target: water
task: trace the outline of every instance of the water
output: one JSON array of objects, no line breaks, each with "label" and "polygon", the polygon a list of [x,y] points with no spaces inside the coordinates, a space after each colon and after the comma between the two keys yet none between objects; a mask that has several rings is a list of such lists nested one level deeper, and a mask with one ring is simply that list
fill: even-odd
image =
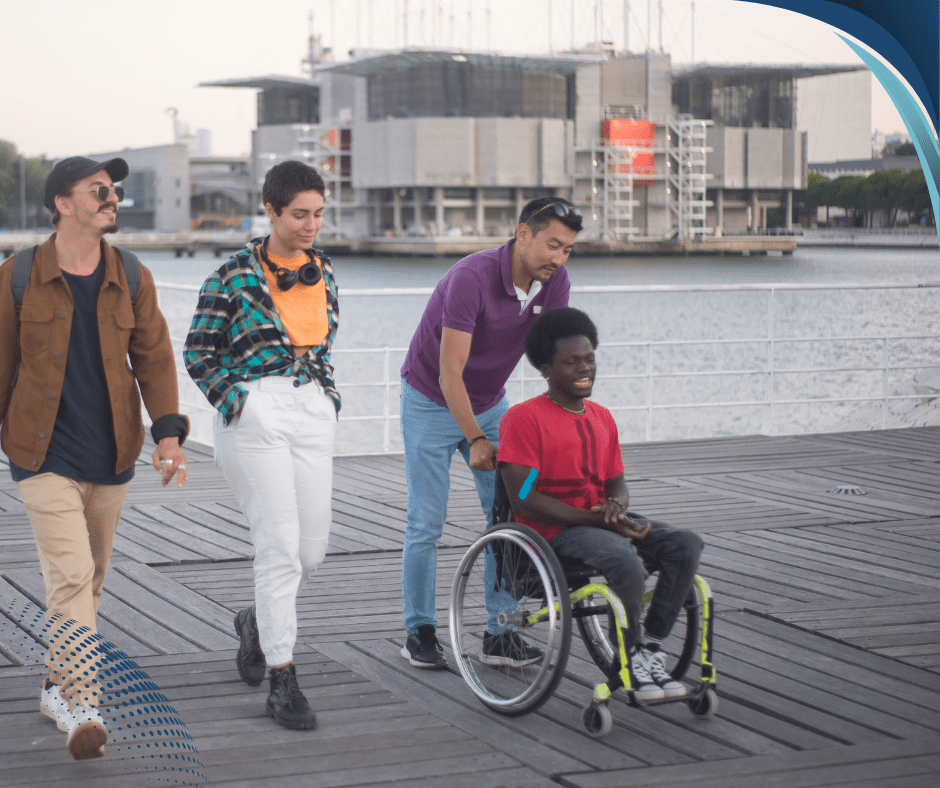
[{"label": "water", "polygon": [[[363,297],[349,292],[362,289],[433,287],[456,258],[338,257],[333,261],[340,290],[341,327],[334,348],[337,384],[344,396],[344,408],[337,438],[337,453],[377,452],[385,448],[383,423],[358,419],[383,414],[387,395],[391,414],[397,413],[397,388],[354,386],[383,379],[385,353],[347,353],[364,348],[393,348],[386,361],[393,382],[428,296]],[[800,247],[792,256],[572,258],[567,265],[573,285],[660,285],[940,283],[940,256],[935,249],[847,249]],[[778,370],[846,366],[862,367],[882,364],[881,336],[933,332],[940,288],[914,290],[844,291],[777,291],[774,306],[775,365]],[[571,304],[587,311],[598,325],[602,344],[598,356],[600,376],[646,375],[648,360],[646,347],[623,348],[616,343],[670,340],[696,342],[706,339],[737,340],[765,338],[768,332],[768,293],[739,290],[732,292],[572,294]],[[767,342],[733,344],[706,343],[663,347],[654,358],[654,373],[677,373],[654,381],[656,403],[754,401],[766,396],[767,375],[722,375],[727,371],[764,369],[767,364]],[[822,430],[859,404],[776,405],[770,427],[767,406],[676,408],[652,413],[652,438],[659,440],[768,432],[791,433]],[[882,373],[859,370],[850,372],[776,373],[773,384],[775,399],[882,395]],[[623,441],[645,440],[647,429],[646,410],[622,410],[646,405],[647,378],[599,379],[593,397],[614,410]],[[171,252],[144,257],[157,281],[198,287],[222,261],[207,253],[176,259]],[[163,291],[160,300],[176,341],[184,338],[196,301],[196,292]],[[899,362],[913,367],[933,365],[940,346],[933,340],[912,340],[897,348]],[[211,442],[211,416],[184,406],[193,419],[195,440]],[[543,388],[529,368],[527,383],[509,386],[511,402],[535,395]],[[865,336],[872,340],[799,344],[785,339],[816,337]],[[206,402],[183,372],[180,390],[185,401]],[[400,451],[397,420],[390,425],[390,450]],[[908,379],[913,370],[891,373],[891,386]]]}]

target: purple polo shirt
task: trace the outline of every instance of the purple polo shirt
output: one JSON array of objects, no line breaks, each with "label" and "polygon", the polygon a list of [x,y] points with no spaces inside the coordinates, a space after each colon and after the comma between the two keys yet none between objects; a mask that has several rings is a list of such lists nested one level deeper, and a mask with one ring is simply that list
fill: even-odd
[{"label": "purple polo shirt", "polygon": [[530,326],[542,311],[567,306],[571,286],[565,267],[558,268],[520,315],[522,303],[517,297],[511,274],[511,249],[515,240],[511,240],[502,247],[473,254],[456,263],[440,281],[431,296],[412,340],[401,371],[409,385],[445,408],[446,403],[440,387],[440,349],[443,326],[472,334],[470,354],[462,375],[474,413],[479,414],[493,407],[505,394],[505,384],[523,354],[525,337]]}]

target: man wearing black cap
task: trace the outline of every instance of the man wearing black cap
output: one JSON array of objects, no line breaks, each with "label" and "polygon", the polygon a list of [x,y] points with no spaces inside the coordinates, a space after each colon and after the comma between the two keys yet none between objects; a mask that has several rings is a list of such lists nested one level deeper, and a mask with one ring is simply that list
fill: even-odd
[{"label": "man wearing black cap", "polygon": [[96,672],[102,659],[95,645],[95,617],[120,513],[145,438],[140,406],[141,395],[153,423],[151,430],[157,448],[151,459],[165,486],[176,473],[178,487],[187,479],[186,459],[180,447],[188,432],[188,419],[179,412],[176,370],[168,330],[159,308],[152,274],[135,260],[136,294],[132,294],[120,253],[106,243],[103,235],[117,231],[116,218],[124,189],[113,184],[129,174],[125,160],[117,158],[102,162],[75,156],[57,163],[45,183],[45,202],[57,231],[34,251],[24,291],[14,297],[14,257],[0,265],[0,441],[32,525],[44,581],[50,645],[40,710],[68,734],[68,748],[76,760],[101,756],[108,734],[99,711]]}]

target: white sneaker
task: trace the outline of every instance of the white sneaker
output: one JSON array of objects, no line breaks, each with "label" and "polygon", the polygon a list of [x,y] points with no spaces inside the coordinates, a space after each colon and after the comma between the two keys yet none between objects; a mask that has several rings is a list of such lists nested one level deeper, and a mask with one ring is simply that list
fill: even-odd
[{"label": "white sneaker", "polygon": [[41,695],[40,706],[41,713],[56,723],[59,730],[63,732],[68,732],[71,715],[67,702],[61,696],[59,686],[47,678],[44,683]]},{"label": "white sneaker", "polygon": [[82,760],[104,756],[104,745],[107,740],[107,732],[102,718],[97,708],[92,706],[82,705],[75,709],[71,716],[69,725],[67,742],[68,748],[74,759]]},{"label": "white sneaker", "polygon": [[630,654],[632,691],[635,699],[642,702],[664,699],[665,693],[655,682],[650,673],[649,662],[652,655],[643,647]]},{"label": "white sneaker", "polygon": [[666,698],[682,697],[687,693],[684,685],[674,679],[666,668],[665,657],[658,643],[647,643],[640,649],[644,654],[644,660],[648,667],[649,673],[652,679],[663,691]]}]

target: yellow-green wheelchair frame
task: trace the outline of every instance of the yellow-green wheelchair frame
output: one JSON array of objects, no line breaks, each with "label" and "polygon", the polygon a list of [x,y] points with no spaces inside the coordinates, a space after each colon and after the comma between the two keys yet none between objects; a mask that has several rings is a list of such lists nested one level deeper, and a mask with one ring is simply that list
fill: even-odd
[{"label": "yellow-green wheelchair frame", "polygon": [[[605,681],[595,685],[592,700],[583,708],[582,723],[591,736],[604,736],[613,726],[608,702],[617,689],[624,689],[632,706],[684,702],[697,717],[711,717],[717,708],[716,673],[712,664],[713,601],[709,585],[697,575],[684,609],[685,631],[674,677],[681,681],[697,650],[699,659],[699,677],[683,696],[641,702],[635,696],[631,682],[628,656],[623,634],[628,619],[623,605],[612,588],[579,575],[573,589],[557,557],[542,537],[529,528],[515,523],[502,523],[491,528],[470,547],[458,567],[451,590],[450,637],[457,666],[470,688],[485,705],[500,713],[513,716],[531,712],[548,700],[556,689],[566,666],[573,628],[576,620],[591,659],[605,672]],[[489,665],[482,632],[487,629],[492,632],[513,632],[543,652],[542,659],[527,665]],[[644,594],[644,608],[652,598],[652,588]]]}]

